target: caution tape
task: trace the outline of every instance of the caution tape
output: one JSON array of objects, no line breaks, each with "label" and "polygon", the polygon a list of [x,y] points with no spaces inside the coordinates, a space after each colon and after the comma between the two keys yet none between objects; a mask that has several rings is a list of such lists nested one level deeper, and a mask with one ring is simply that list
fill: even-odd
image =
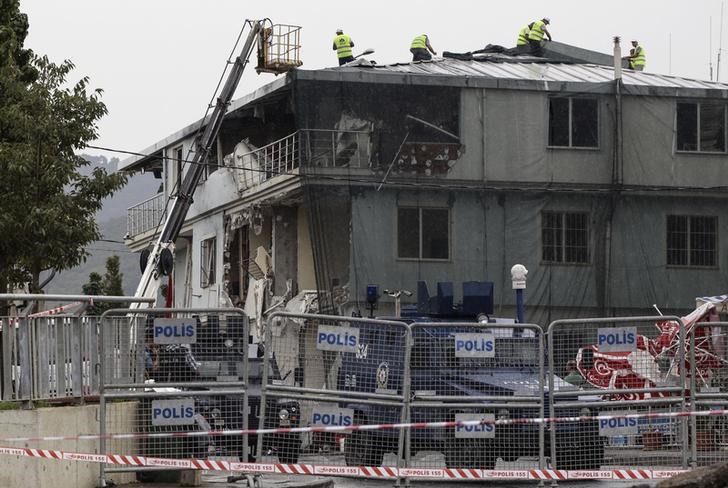
[{"label": "caution tape", "polygon": [[542,469],[484,470],[472,468],[410,468],[299,464],[233,462],[224,460],[159,458],[136,455],[80,453],[66,451],[26,448],[0,447],[0,455],[7,455],[61,461],[71,461],[97,463],[119,466],[173,468],[193,470],[239,472],[265,474],[309,475],[368,478],[410,478],[452,480],[463,479],[549,480],[603,479],[624,480],[666,479],[686,471],[686,470],[620,469],[618,470],[564,470]]},{"label": "caution tape", "polygon": [[678,412],[657,412],[611,415],[543,418],[522,418],[514,419],[443,421],[437,422],[402,423],[384,424],[368,424],[344,426],[321,426],[299,427],[256,429],[240,429],[138,433],[84,434],[69,436],[16,437],[0,438],[0,442],[79,441],[77,440],[173,438],[257,435],[320,432],[346,432],[370,430],[415,429],[440,429],[464,426],[490,425],[539,424],[594,421],[620,419],[645,419],[716,416],[728,416],[728,409],[707,410]]}]

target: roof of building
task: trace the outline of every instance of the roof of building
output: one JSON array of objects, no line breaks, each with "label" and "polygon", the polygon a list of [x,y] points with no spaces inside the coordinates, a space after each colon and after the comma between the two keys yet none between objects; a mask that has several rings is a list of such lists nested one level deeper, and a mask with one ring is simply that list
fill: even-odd
[{"label": "roof of building", "polygon": [[[369,73],[377,75],[381,82],[392,83],[396,80],[385,75],[409,76],[418,77],[421,84],[438,84],[510,89],[561,90],[578,89],[563,84],[592,85],[605,85],[603,91],[613,91],[614,69],[611,65],[589,63],[541,58],[525,55],[517,56],[501,53],[484,53],[470,55],[466,54],[424,61],[378,65],[367,62],[336,68],[314,71],[299,71],[298,78],[327,79],[333,73],[339,73],[342,81],[355,75],[360,81],[377,81],[362,75]],[[627,93],[638,95],[673,96],[706,96],[728,98],[728,83],[699,80],[648,72],[622,69],[622,81]]]}]

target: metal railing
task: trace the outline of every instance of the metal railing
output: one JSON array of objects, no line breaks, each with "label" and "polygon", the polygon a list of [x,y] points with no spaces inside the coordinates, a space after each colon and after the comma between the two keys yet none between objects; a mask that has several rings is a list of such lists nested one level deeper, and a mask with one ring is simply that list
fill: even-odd
[{"label": "metal railing", "polygon": [[[97,397],[99,390],[99,373],[96,366],[99,362],[99,344],[98,317],[71,315],[64,312],[64,307],[59,307],[55,315],[44,312],[28,316],[0,317],[0,338],[2,358],[0,373],[0,399],[4,401],[77,400]],[[151,302],[155,299],[143,299],[132,297],[12,294],[0,294],[0,300],[13,300],[28,301],[37,300],[88,303],[92,301],[124,303],[135,302]]]},{"label": "metal railing", "polygon": [[248,153],[236,156],[233,165],[238,171],[238,187],[240,192],[253,188],[278,176],[291,174],[302,166],[310,170],[338,168],[353,168],[357,169],[368,168],[371,163],[371,133],[367,131],[352,131],[305,129],[294,133]]},{"label": "metal railing", "polygon": [[128,236],[135,236],[156,228],[165,216],[166,208],[166,199],[164,194],[161,193],[127,209],[127,230]]}]

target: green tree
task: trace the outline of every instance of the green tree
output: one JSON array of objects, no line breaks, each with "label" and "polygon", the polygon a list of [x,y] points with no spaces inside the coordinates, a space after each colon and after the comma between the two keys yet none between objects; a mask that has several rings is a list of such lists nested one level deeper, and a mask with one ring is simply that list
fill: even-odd
[{"label": "green tree", "polygon": [[[120,273],[120,261],[118,256],[115,255],[108,258],[106,262],[106,271],[103,277],[98,273],[94,272],[90,273],[88,282],[82,285],[82,291],[84,295],[90,295],[123,296],[123,273]],[[106,310],[113,308],[122,308],[126,305],[119,303],[95,303],[87,308],[87,315],[100,315]]]},{"label": "green tree", "polygon": [[123,279],[123,273],[120,272],[120,261],[119,256],[113,255],[106,260],[106,273],[103,282],[104,295],[115,296],[124,296],[122,281]]},{"label": "green tree", "polygon": [[[0,290],[27,282],[32,293],[41,291],[39,276],[44,271],[56,272],[71,268],[83,262],[88,254],[84,247],[102,237],[93,216],[101,207],[101,201],[126,184],[126,176],[119,174],[108,174],[105,169],[95,168],[87,177],[79,171],[89,163],[76,153],[98,136],[98,120],[108,112],[101,99],[101,90],[90,90],[87,76],[70,85],[68,79],[74,66],[68,59],[57,66],[45,57],[38,57],[21,48],[27,32],[27,18],[18,12],[18,0],[0,0],[2,7],[0,20],[0,89],[7,87],[11,91],[5,96],[0,96],[0,195],[0,237]],[[38,77],[33,78],[32,72],[25,62],[29,56]]]}]

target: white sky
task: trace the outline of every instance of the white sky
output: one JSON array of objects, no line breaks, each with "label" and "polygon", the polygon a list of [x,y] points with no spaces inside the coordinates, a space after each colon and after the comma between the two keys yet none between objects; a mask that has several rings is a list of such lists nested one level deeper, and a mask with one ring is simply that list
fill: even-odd
[{"label": "white sky", "polygon": [[[100,138],[94,144],[138,152],[202,116],[244,19],[270,18],[274,23],[302,25],[302,69],[315,69],[338,64],[331,46],[336,27],[341,27],[355,40],[355,54],[370,46],[377,51],[370,58],[381,64],[410,61],[409,44],[414,36],[427,32],[436,51],[464,52],[479,49],[490,43],[513,47],[519,27],[542,16],[551,18],[550,31],[554,40],[605,53],[612,53],[612,36],[621,35],[625,52],[632,37],[640,40],[647,54],[647,71],[708,80],[711,57],[715,78],[723,0],[615,0],[611,1],[569,0],[499,2],[462,0],[403,2],[373,0],[343,2],[313,0],[279,1],[221,0],[20,0],[20,10],[29,15],[30,31],[25,45],[57,62],[68,58],[76,64],[72,80],[89,75],[92,86],[102,88],[109,113],[100,123]],[[274,79],[270,74],[256,75],[252,67],[244,73],[236,98]],[[728,60],[723,52],[719,79],[726,81]],[[113,153],[88,149],[88,153],[113,157]],[[723,47],[728,43],[728,28],[724,31]],[[724,12],[723,26],[728,25],[728,11]]]}]

